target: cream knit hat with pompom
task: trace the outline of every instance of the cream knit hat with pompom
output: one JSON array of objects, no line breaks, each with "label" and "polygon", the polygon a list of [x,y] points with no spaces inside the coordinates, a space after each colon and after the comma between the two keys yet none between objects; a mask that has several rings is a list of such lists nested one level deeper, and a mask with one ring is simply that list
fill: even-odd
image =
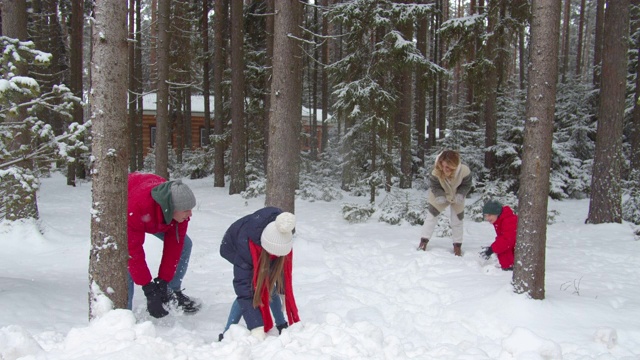
[{"label": "cream knit hat with pompom", "polygon": [[295,227],[296,221],[294,214],[287,212],[283,212],[276,217],[276,219],[268,224],[263,231],[261,237],[261,245],[269,254],[277,256],[285,256],[292,250],[292,232]]}]

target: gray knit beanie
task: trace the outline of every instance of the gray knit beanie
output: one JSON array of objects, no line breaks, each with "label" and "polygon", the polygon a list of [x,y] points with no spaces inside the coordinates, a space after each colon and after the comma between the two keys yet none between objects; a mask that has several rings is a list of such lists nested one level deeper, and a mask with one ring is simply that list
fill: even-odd
[{"label": "gray knit beanie", "polygon": [[194,195],[190,188],[180,180],[174,180],[171,186],[171,194],[174,211],[183,211],[190,210],[194,208],[196,204],[196,200]]},{"label": "gray knit beanie", "polygon": [[484,204],[483,209],[483,214],[500,215],[502,211],[502,207],[503,207],[501,203],[495,200],[489,200]]}]

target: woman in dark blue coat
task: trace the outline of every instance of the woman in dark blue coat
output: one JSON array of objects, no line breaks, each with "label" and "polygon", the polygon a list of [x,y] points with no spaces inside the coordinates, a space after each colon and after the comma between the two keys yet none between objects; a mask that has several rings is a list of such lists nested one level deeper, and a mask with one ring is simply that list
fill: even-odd
[{"label": "woman in dark blue coat", "polygon": [[[234,265],[233,285],[237,297],[232,306],[225,331],[233,324],[237,324],[242,316],[245,320],[246,324],[252,335],[263,340],[266,334],[273,325],[270,308],[275,320],[279,333],[291,323],[299,321],[295,300],[293,296],[291,276],[292,264],[292,232],[295,226],[295,216],[276,207],[265,207],[234,222],[225,233],[220,248],[220,255]],[[284,292],[288,323],[284,317],[280,295]],[[223,333],[218,337],[222,341]]]}]

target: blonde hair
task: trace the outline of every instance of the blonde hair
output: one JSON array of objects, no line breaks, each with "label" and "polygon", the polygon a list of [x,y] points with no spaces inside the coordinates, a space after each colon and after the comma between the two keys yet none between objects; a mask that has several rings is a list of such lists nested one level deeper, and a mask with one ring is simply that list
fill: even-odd
[{"label": "blonde hair", "polygon": [[253,306],[257,308],[263,305],[261,297],[261,290],[263,286],[267,286],[270,298],[275,286],[278,293],[282,293],[284,289],[284,268],[285,256],[277,257],[272,264],[271,259],[271,255],[263,249],[260,256],[258,264],[258,273],[253,298]]},{"label": "blonde hair", "polygon": [[[460,165],[460,157],[458,152],[451,150],[444,150],[438,157],[436,162],[435,167],[436,176],[441,179],[447,178],[444,172],[442,165],[443,163],[447,163],[456,168]],[[456,174],[453,172],[447,177],[451,178]]]}]

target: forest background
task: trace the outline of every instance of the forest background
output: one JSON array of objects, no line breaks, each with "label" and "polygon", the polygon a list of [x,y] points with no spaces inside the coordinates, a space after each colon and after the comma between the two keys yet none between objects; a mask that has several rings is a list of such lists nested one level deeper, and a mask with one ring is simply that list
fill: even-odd
[{"label": "forest background", "polygon": [[[544,238],[527,219],[548,219],[546,199],[591,198],[588,223],[629,221],[640,225],[639,183],[640,145],[640,83],[638,1],[572,0],[554,1],[461,0],[401,1],[370,0],[298,2],[272,0],[254,1],[129,0],[126,8],[121,1],[19,0],[2,2],[2,77],[0,84],[0,217],[9,221],[37,216],[38,179],[54,171],[65,171],[70,187],[80,180],[93,180],[95,212],[92,222],[92,260],[98,259],[108,237],[123,241],[127,183],[123,172],[148,171],[169,178],[212,176],[214,187],[229,187],[229,193],[251,197],[266,194],[266,203],[294,211],[295,198],[329,201],[339,199],[342,192],[369,197],[368,207],[343,205],[344,219],[363,222],[377,210],[383,211],[382,221],[420,224],[424,216],[424,199],[410,199],[401,189],[425,189],[435,156],[444,148],[457,150],[474,175],[474,192],[482,195],[476,203],[468,205],[467,217],[479,219],[482,201],[496,197],[520,212],[519,257],[544,267]],[[146,158],[142,158],[142,95],[157,93],[157,130],[155,147]],[[191,96],[197,94],[205,98],[205,145],[197,149],[186,134],[190,128]],[[300,110],[302,105],[312,110],[310,134],[301,133]],[[92,261],[90,272],[96,280],[119,271],[104,271]],[[524,265],[514,270],[515,287],[525,282]],[[539,160],[540,173],[531,170],[527,155]],[[120,256],[104,256],[114,259],[115,269],[125,269]],[[313,141],[317,124],[323,128],[321,142]],[[551,116],[536,112],[536,100]],[[544,298],[544,293],[529,289],[531,297]],[[549,141],[538,141],[535,136],[549,133]],[[538,82],[537,73],[554,80]],[[546,13],[549,23],[535,24]],[[544,183],[524,186],[533,178]],[[308,151],[297,146],[307,140]],[[535,242],[537,251],[526,248]]]}]

